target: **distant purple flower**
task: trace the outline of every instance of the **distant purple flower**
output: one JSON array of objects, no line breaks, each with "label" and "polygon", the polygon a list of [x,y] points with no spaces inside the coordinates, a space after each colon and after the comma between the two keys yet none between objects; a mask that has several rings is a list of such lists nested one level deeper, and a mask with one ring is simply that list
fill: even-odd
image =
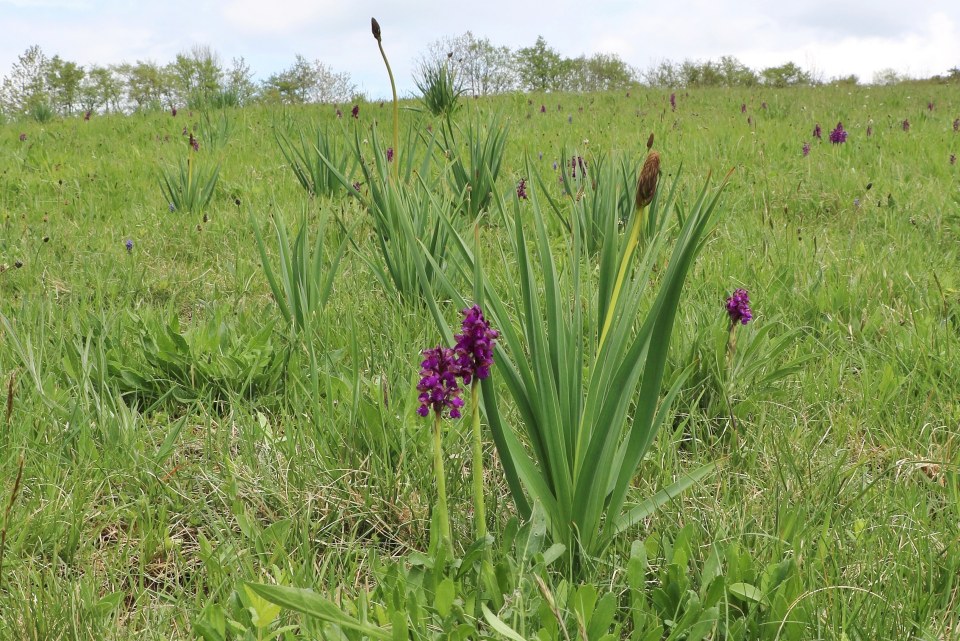
[{"label": "distant purple flower", "polygon": [[764,100],[761,104],[762,111],[763,110],[767,110],[767,104]]},{"label": "distant purple flower", "polygon": [[748,116],[748,120],[747,121],[748,125],[752,125],[752,116]]},{"label": "distant purple flower", "polygon": [[817,138],[818,139],[822,139],[822,132],[821,127],[819,123],[817,123],[813,131],[813,137]]},{"label": "distant purple flower", "polygon": [[127,239],[125,242],[125,247],[128,253],[131,253],[134,247],[134,243],[131,239]]},{"label": "distant purple flower", "polygon": [[836,128],[830,132],[829,137],[830,142],[834,144],[841,144],[845,142],[847,138],[847,132],[843,129],[842,122],[838,122]]},{"label": "distant purple flower", "polygon": [[186,126],[184,126],[182,130],[182,135],[185,136],[189,135],[189,132]]},{"label": "distant purple flower", "polygon": [[928,111],[932,112],[935,108],[934,102],[932,101],[928,101],[927,106]]},{"label": "distant purple flower", "polygon": [[546,110],[545,105],[542,104],[540,109],[540,113],[546,113]]},{"label": "distant purple flower", "polygon": [[173,213],[176,209],[175,205],[171,202],[168,206],[169,212]]},{"label": "distant purple flower", "polygon": [[853,202],[853,204],[855,209],[859,209],[861,205],[861,202],[859,198],[855,198]]},{"label": "distant purple flower", "polygon": [[957,158],[956,154],[950,154],[949,161],[951,165],[955,165],[957,160]]},{"label": "distant purple flower", "polygon": [[172,117],[176,117],[177,113],[177,111],[176,107],[172,107],[171,110],[171,115]]},{"label": "distant purple flower", "polygon": [[749,306],[749,296],[747,291],[743,289],[737,289],[726,302],[726,307],[732,326],[738,323],[745,325],[752,320],[753,316]]},{"label": "distant purple flower", "polygon": [[456,344],[454,348],[460,375],[465,385],[469,385],[474,378],[482,380],[488,377],[493,363],[493,351],[496,340],[499,336],[499,332],[491,328],[489,322],[485,319],[479,306],[475,305],[462,311],[464,318],[462,322],[462,333],[455,336]]},{"label": "distant purple flower", "polygon": [[525,179],[521,178],[517,186],[517,195],[519,199],[527,199],[527,195],[526,188]]},{"label": "distant purple flower", "polygon": [[92,110],[88,110],[85,112],[84,119],[85,121],[89,121],[91,117],[92,113]]},{"label": "distant purple flower", "polygon": [[388,147],[386,151],[386,158],[388,162],[392,162],[393,160],[394,155],[394,151],[392,147]]},{"label": "distant purple flower", "polygon": [[582,177],[586,178],[586,164],[584,160],[581,156],[577,156],[577,162],[581,172]]},{"label": "distant purple flower", "polygon": [[199,151],[199,141],[194,137],[192,133],[190,134],[189,135],[189,143],[195,152]]},{"label": "distant purple flower", "polygon": [[359,117],[359,105],[354,105],[351,111],[352,117],[358,119]]},{"label": "distant purple flower", "polygon": [[571,124],[572,124],[572,115],[569,115],[568,118],[568,123]]},{"label": "distant purple flower", "polygon": [[808,156],[810,152],[810,145],[808,142],[804,142],[803,145],[802,149],[802,153],[804,157]]},{"label": "distant purple flower", "polygon": [[542,160],[543,156],[543,151],[539,152],[538,157],[539,160]]},{"label": "distant purple flower", "polygon": [[747,107],[745,103],[741,103],[740,110],[741,114],[742,114],[746,113],[747,109]]},{"label": "distant purple flower", "polygon": [[676,106],[676,95],[675,93],[671,93],[670,97],[669,101],[670,99],[671,110],[675,112]]},{"label": "distant purple flower", "polygon": [[956,118],[953,122],[953,131],[956,132],[960,131],[960,118]]},{"label": "distant purple flower", "polygon": [[453,349],[439,346],[422,352],[424,359],[421,364],[420,373],[421,378],[417,388],[420,393],[418,397],[420,405],[417,411],[419,415],[425,417],[429,415],[431,408],[439,418],[448,410],[451,418],[459,418],[463,401],[460,397],[461,391],[457,379],[461,372]]},{"label": "distant purple flower", "polygon": [[562,110],[561,106],[558,102],[557,109],[558,112]]},{"label": "distant purple flower", "polygon": [[353,185],[352,184],[354,190],[359,193],[360,192],[361,184],[358,180],[357,182],[354,182]]},{"label": "distant purple flower", "polygon": [[27,135],[24,133],[20,133],[19,136],[19,141],[21,142],[25,142],[27,139]]},{"label": "distant purple flower", "polygon": [[872,127],[872,125],[868,125],[867,129],[866,130],[866,135],[867,137],[871,137],[873,132]]},{"label": "distant purple flower", "polygon": [[335,112],[337,118],[340,119],[342,118],[342,113],[341,109],[337,108]]},{"label": "distant purple flower", "polygon": [[558,164],[555,160],[553,163],[553,169],[555,172],[558,168]]},{"label": "distant purple flower", "polygon": [[575,156],[571,158],[571,166],[572,170],[571,174],[572,178],[576,178],[576,170],[577,166],[576,162],[576,158]]},{"label": "distant purple flower", "polygon": [[904,119],[902,122],[902,128],[904,132],[908,132],[910,128],[910,124],[909,119]]}]

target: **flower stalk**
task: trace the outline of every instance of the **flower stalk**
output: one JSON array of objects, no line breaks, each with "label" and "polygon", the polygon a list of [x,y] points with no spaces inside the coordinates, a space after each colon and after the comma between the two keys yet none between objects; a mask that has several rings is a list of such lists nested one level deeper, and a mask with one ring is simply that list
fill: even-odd
[{"label": "flower stalk", "polygon": [[[393,150],[399,150],[399,105],[395,82],[391,67],[382,45],[382,41],[380,25],[375,18],[371,18],[372,33],[378,44],[379,49],[385,64],[391,84],[393,104]],[[393,174],[396,180],[398,176],[398,165],[396,162],[393,167]]]}]

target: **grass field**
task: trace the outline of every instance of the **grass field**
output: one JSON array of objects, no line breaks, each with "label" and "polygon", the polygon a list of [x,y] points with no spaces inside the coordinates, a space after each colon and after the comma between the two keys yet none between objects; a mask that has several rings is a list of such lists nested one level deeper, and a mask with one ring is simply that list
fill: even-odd
[{"label": "grass field", "polygon": [[[640,167],[650,132],[662,157],[661,186],[680,172],[677,212],[688,211],[710,173],[712,190],[732,168],[708,239],[687,277],[667,358],[666,382],[689,370],[666,421],[631,481],[628,507],[701,465],[717,462],[717,469],[572,570],[541,521],[520,523],[491,437],[484,432],[484,493],[491,552],[481,561],[468,553],[474,538],[470,420],[444,421],[444,459],[456,564],[430,547],[431,509],[437,502],[430,420],[417,415],[420,352],[443,339],[425,300],[390,287],[371,213],[344,189],[312,197],[300,186],[275,137],[282,132],[296,145],[325,128],[334,159],[351,157],[355,131],[367,161],[391,135],[391,104],[362,103],[356,119],[329,106],[140,114],[0,125],[0,374],[6,407],[0,425],[0,639],[522,638],[527,639],[959,639],[960,627],[960,165],[950,162],[960,151],[960,99],[952,86],[902,85],[676,92],[637,90],[626,95],[520,95],[465,101],[454,124],[509,127],[494,200],[478,219],[479,252],[494,288],[516,288],[509,220],[531,221],[540,206],[558,262],[571,241],[562,221],[574,207],[559,178],[582,155],[589,180],[598,165]],[[326,306],[299,326],[283,316],[265,275],[251,218],[256,220],[275,270],[278,253],[274,216],[294,234],[302,219],[309,220],[310,242],[324,220],[324,267],[335,278]],[[427,152],[433,159],[423,176],[453,228],[474,239],[473,219],[448,205],[455,196],[446,177],[466,144],[445,145],[441,122],[415,110],[405,102],[396,162],[405,169]],[[363,625],[275,608],[247,583],[313,588]],[[219,166],[219,178],[207,207],[173,211],[160,186],[161,172],[175,177],[179,163],[198,182]],[[748,289],[755,320],[736,329],[736,353],[728,361],[726,299],[736,288]],[[495,365],[490,380],[506,424],[518,429],[522,419]],[[456,327],[460,307],[437,285],[438,312]],[[442,267],[470,300],[470,279],[455,280],[456,254]],[[375,186],[348,163],[363,198]],[[849,134],[841,145],[827,139],[839,121]],[[654,283],[668,266],[665,252],[655,257]],[[533,197],[514,203],[521,177]]]}]

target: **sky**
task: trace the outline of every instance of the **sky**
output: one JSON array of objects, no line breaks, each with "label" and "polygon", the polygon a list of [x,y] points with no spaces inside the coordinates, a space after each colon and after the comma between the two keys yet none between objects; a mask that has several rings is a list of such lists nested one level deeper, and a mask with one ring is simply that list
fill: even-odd
[{"label": "sky", "polygon": [[635,68],[646,69],[662,61],[707,60],[730,54],[755,70],[792,61],[825,79],[856,74],[862,82],[870,82],[877,71],[891,68],[904,76],[927,77],[960,66],[960,0],[850,0],[673,0],[669,2],[613,0],[529,2],[496,0],[469,3],[431,0],[376,2],[365,0],[150,0],[0,0],[0,76],[6,76],[21,53],[36,44],[47,54],[85,65],[143,61],[165,64],[197,44],[211,47],[227,67],[233,58],[243,57],[259,81],[292,65],[297,53],[347,74],[371,100],[389,96],[389,84],[370,26],[370,17],[377,17],[401,96],[414,94],[412,73],[416,60],[432,41],[468,32],[514,49],[531,45],[541,36],[564,57],[613,52]]}]

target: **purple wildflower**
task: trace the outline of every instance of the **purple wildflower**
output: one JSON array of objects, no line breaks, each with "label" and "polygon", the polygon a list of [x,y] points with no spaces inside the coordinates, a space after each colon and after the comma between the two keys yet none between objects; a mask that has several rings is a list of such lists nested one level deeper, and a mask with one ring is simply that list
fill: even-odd
[{"label": "purple wildflower", "polygon": [[555,172],[558,168],[558,164],[555,160],[553,163],[553,169]]},{"label": "purple wildflower", "polygon": [[352,184],[354,190],[359,193],[360,192],[361,184],[358,180]]},{"label": "purple wildflower", "polygon": [[676,95],[675,93],[671,93],[670,97],[669,101],[670,99],[671,110],[675,112],[676,106]]},{"label": "purple wildflower", "polygon": [[872,125],[868,125],[867,129],[866,130],[866,135],[867,137],[871,137],[873,132],[872,127]]},{"label": "purple wildflower", "polygon": [[132,253],[133,247],[134,247],[134,243],[131,239],[127,239],[125,242],[125,247],[128,253]]},{"label": "purple wildflower", "polygon": [[24,133],[20,133],[19,136],[19,141],[21,142],[25,142],[27,139],[27,135]]},{"label": "purple wildflower", "polygon": [[747,124],[752,126],[752,116],[748,116]]},{"label": "purple wildflower", "polygon": [[171,115],[172,117],[176,117],[177,113],[177,111],[176,107],[172,107],[171,110]]},{"label": "purple wildflower", "polygon": [[861,205],[861,202],[859,198],[855,198],[853,202],[853,204],[855,209],[859,209]]},{"label": "purple wildflower", "polygon": [[817,138],[818,139],[822,139],[822,132],[821,127],[819,123],[817,123],[814,128],[813,133],[813,137]]},{"label": "purple wildflower", "polygon": [[92,113],[92,110],[88,110],[85,112],[84,119],[85,121],[89,121],[91,117]]},{"label": "purple wildflower", "polygon": [[956,154],[950,154],[949,161],[951,165],[955,165],[957,160],[957,158]]},{"label": "purple wildflower", "polygon": [[804,157],[808,156],[810,152],[810,145],[808,142],[804,142],[803,145],[802,149],[802,153]]},{"label": "purple wildflower", "polygon": [[584,160],[581,156],[577,156],[577,163],[580,169],[582,177],[586,178],[586,164]]},{"label": "purple wildflower", "polygon": [[953,127],[953,131],[956,132],[960,131],[960,118],[956,118],[953,122],[952,127]]},{"label": "purple wildflower", "polygon": [[767,104],[764,100],[761,104],[762,111],[763,110],[767,110]]},{"label": "purple wildflower", "polygon": [[195,152],[200,150],[199,149],[199,141],[194,137],[192,133],[190,133],[189,136],[189,143]]},{"label": "purple wildflower", "polygon": [[527,199],[527,194],[526,190],[525,179],[522,177],[517,186],[517,195],[519,199]]},{"label": "purple wildflower", "polygon": [[538,157],[539,160],[542,160],[543,156],[543,151],[539,152]]},{"label": "purple wildflower", "polygon": [[388,162],[392,162],[393,160],[394,155],[394,151],[392,147],[388,147],[386,151],[386,158]]},{"label": "purple wildflower", "polygon": [[435,348],[424,350],[420,372],[421,378],[417,388],[420,393],[418,398],[420,405],[417,411],[420,416],[427,417],[432,409],[438,417],[442,417],[444,412],[448,410],[451,418],[459,418],[463,401],[460,397],[461,390],[457,380],[460,373],[460,369],[453,349],[439,346]]},{"label": "purple wildflower", "polygon": [[845,142],[847,138],[847,132],[843,129],[842,122],[838,122],[836,128],[830,132],[829,137],[830,142],[834,144],[841,144]]},{"label": "purple wildflower", "polygon": [[928,101],[927,106],[928,111],[932,112],[935,108],[934,102],[932,101]]},{"label": "purple wildflower", "polygon": [[747,107],[745,103],[741,103],[740,110],[741,114],[742,114],[746,113],[747,109]]},{"label": "purple wildflower", "polygon": [[351,111],[352,117],[358,119],[359,117],[359,105],[354,105]]},{"label": "purple wildflower", "polygon": [[546,113],[546,110],[545,105],[542,104],[540,109],[540,113]]},{"label": "purple wildflower", "polygon": [[908,132],[910,128],[910,124],[909,119],[904,119],[902,122],[902,128],[904,132]]},{"label": "purple wildflower", "polygon": [[568,118],[568,124],[572,124],[572,115],[569,115]]},{"label": "purple wildflower", "polygon": [[171,213],[175,211],[176,209],[176,208],[173,202],[169,203],[168,208]]},{"label": "purple wildflower", "polygon": [[342,117],[342,113],[341,109],[337,108],[335,112],[336,117],[339,119],[343,118]]},{"label": "purple wildflower", "polygon": [[455,336],[456,344],[454,348],[460,375],[465,385],[469,385],[474,378],[482,380],[488,377],[493,363],[493,351],[496,340],[499,336],[499,332],[491,328],[489,322],[485,319],[479,306],[475,305],[462,311],[464,318],[462,322],[462,333]]},{"label": "purple wildflower", "polygon": [[184,126],[181,133],[184,136],[190,135],[186,126]]},{"label": "purple wildflower", "polygon": [[749,305],[749,296],[747,291],[743,289],[736,289],[731,296],[726,302],[726,307],[732,326],[738,323],[745,325],[753,318]]}]

